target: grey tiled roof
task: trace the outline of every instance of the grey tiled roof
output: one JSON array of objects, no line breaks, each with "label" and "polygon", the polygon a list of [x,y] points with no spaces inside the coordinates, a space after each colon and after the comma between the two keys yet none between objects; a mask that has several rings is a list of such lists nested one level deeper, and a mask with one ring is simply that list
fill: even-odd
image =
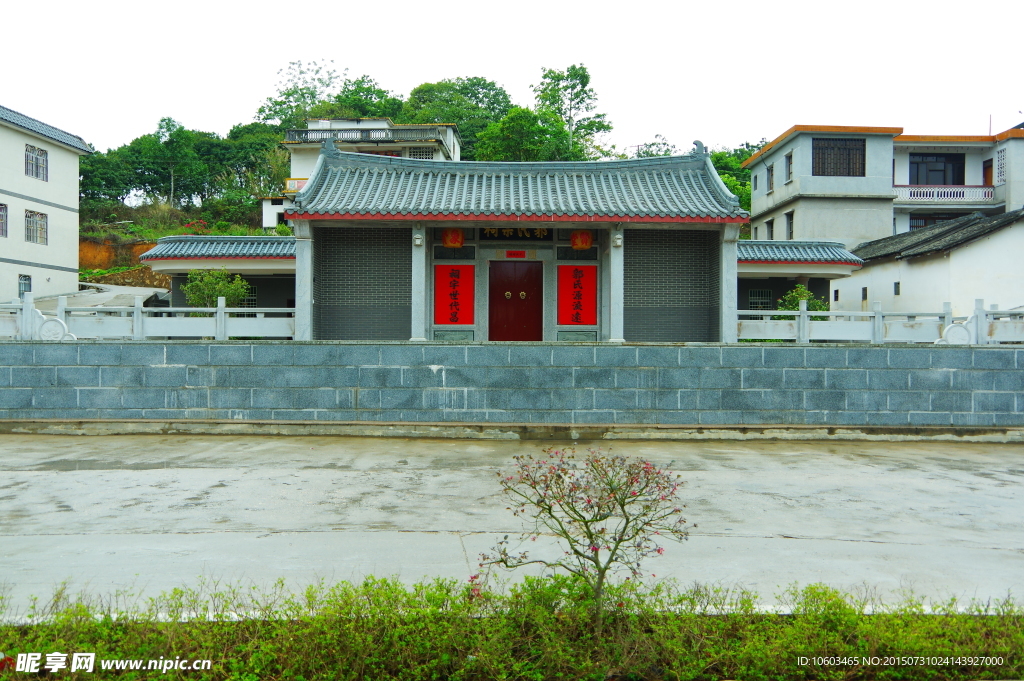
[{"label": "grey tiled roof", "polygon": [[986,216],[979,212],[904,233],[865,243],[854,249],[854,253],[867,261],[888,257],[899,259],[914,257],[941,251],[947,251],[965,244],[1019,221],[1024,220],[1024,208],[994,216]]},{"label": "grey tiled roof", "polygon": [[12,125],[32,132],[83,152],[91,154],[94,150],[82,138],[59,129],[0,105],[0,120]]},{"label": "grey tiled roof", "polygon": [[842,243],[834,242],[800,241],[756,241],[740,240],[738,244],[738,262],[787,263],[826,263],[859,265],[863,263],[862,259],[847,250]]},{"label": "grey tiled roof", "polygon": [[706,153],[625,161],[536,163],[424,161],[340,152],[325,144],[315,171],[303,191],[295,196],[295,205],[285,212],[290,216],[349,216],[353,219],[407,219],[422,215],[424,219],[475,219],[592,220],[596,218],[654,221],[746,221],[748,214],[720,181]]},{"label": "grey tiled roof", "polygon": [[295,238],[276,236],[257,237],[245,236],[200,236],[181,235],[160,238],[154,248],[140,256],[140,261],[174,259],[295,259]]}]

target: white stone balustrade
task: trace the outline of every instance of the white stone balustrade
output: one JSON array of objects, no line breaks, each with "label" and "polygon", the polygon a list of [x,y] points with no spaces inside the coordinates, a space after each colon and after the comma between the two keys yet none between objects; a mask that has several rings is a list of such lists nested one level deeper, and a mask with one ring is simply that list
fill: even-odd
[{"label": "white stone balustrade", "polygon": [[941,185],[894,185],[895,202],[951,204],[995,202],[995,188],[991,186]]}]

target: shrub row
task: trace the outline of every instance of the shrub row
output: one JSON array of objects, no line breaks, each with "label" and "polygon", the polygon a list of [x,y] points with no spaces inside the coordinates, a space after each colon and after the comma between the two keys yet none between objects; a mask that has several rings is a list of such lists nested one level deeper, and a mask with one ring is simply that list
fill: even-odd
[{"label": "shrub row", "polygon": [[[394,580],[369,578],[361,584],[316,585],[294,594],[281,583],[269,590],[205,583],[148,600],[126,603],[124,594],[103,598],[70,597],[62,590],[45,607],[35,602],[26,612],[1,611],[0,649],[12,656],[25,652],[96,652],[96,659],[211,659],[211,671],[169,671],[160,678],[256,680],[299,679],[503,680],[592,679],[646,680],[891,679],[1003,679],[1024,677],[1024,608],[1011,601],[928,603],[909,594],[896,604],[851,596],[820,585],[789,589],[782,599],[786,615],[764,610],[752,593],[697,586],[682,590],[669,583],[647,588],[628,583],[610,587],[602,637],[596,639],[587,588],[576,579],[557,577],[534,578],[500,589],[440,580],[408,586]],[[92,673],[60,671],[56,678],[152,679],[154,671],[102,671]],[[921,664],[887,664],[887,657],[953,658]],[[1001,666],[955,661],[965,657],[1002,657]]]}]

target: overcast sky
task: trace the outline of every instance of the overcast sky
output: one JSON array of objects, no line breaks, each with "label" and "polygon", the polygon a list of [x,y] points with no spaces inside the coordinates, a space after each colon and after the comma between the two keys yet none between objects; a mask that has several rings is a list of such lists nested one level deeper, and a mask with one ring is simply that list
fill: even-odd
[{"label": "overcast sky", "polygon": [[233,124],[251,121],[262,100],[275,93],[280,71],[291,61],[330,61],[353,77],[368,73],[384,87],[403,96],[420,83],[461,76],[483,76],[504,86],[518,105],[533,105],[531,84],[538,82],[542,67],[563,69],[574,62],[587,65],[603,111],[615,126],[608,140],[621,148],[646,142],[661,133],[685,153],[697,138],[712,147],[773,138],[794,124],[898,126],[910,134],[982,135],[1001,131],[1024,121],[1024,95],[1019,36],[1024,4],[1018,0],[970,3],[890,1],[828,2],[667,2],[638,0],[616,3],[523,0],[515,3],[451,2],[234,2],[185,0],[159,4],[98,0],[63,4],[7,3],[3,11],[5,64],[2,70],[0,104],[78,135],[103,151],[155,130],[160,117],[169,116],[194,129],[226,134]]}]

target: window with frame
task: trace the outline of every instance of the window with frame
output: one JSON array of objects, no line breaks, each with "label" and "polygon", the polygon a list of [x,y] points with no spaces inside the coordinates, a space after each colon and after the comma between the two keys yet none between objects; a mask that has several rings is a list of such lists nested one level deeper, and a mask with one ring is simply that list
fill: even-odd
[{"label": "window with frame", "polygon": [[766,232],[766,240],[774,240],[774,220],[769,220],[765,222]]},{"label": "window with frame", "polygon": [[793,157],[792,153],[785,155],[785,181],[788,182],[793,179]]},{"label": "window with frame", "polygon": [[46,214],[25,210],[25,241],[45,245],[48,243],[48,219]]},{"label": "window with frame", "polygon": [[785,213],[786,225],[786,236],[787,240],[794,240],[794,210],[789,212]]},{"label": "window with frame", "polygon": [[862,177],[866,176],[866,140],[862,138],[812,138],[812,176],[839,176]]},{"label": "window with frame", "polygon": [[8,206],[5,204],[0,204],[0,237],[8,237]]},{"label": "window with frame", "polygon": [[412,159],[427,160],[433,160],[434,156],[434,148],[430,147],[410,147],[408,153],[408,157]]},{"label": "window with frame", "polygon": [[752,190],[757,190],[758,188],[758,174],[754,173],[756,174],[752,174]]},{"label": "window with frame", "polygon": [[25,293],[32,291],[32,280],[31,276],[22,274],[23,275],[19,275],[18,286],[18,295],[19,299],[22,298]]},{"label": "window with frame", "polygon": [[748,309],[753,310],[774,310],[774,297],[772,289],[752,289],[748,291]]},{"label": "window with frame", "polygon": [[1001,185],[1006,183],[1006,148],[997,149],[996,157],[995,180],[995,185]]},{"label": "window with frame", "polygon": [[774,164],[767,166],[766,181],[766,192],[772,192],[774,189]]},{"label": "window with frame", "polygon": [[[239,303],[237,307],[242,308],[254,308],[258,307],[257,298],[257,287],[250,283],[249,289],[247,294]],[[257,317],[257,314],[253,312],[246,312],[242,313],[237,313],[233,316],[241,318],[253,318]]]},{"label": "window with frame", "polygon": [[33,177],[44,181],[48,181],[48,156],[47,151],[31,145],[26,144],[25,151],[25,172],[27,176]]},{"label": "window with frame", "polygon": [[909,160],[909,185],[965,185],[965,154],[959,153],[952,154],[911,154]]}]

